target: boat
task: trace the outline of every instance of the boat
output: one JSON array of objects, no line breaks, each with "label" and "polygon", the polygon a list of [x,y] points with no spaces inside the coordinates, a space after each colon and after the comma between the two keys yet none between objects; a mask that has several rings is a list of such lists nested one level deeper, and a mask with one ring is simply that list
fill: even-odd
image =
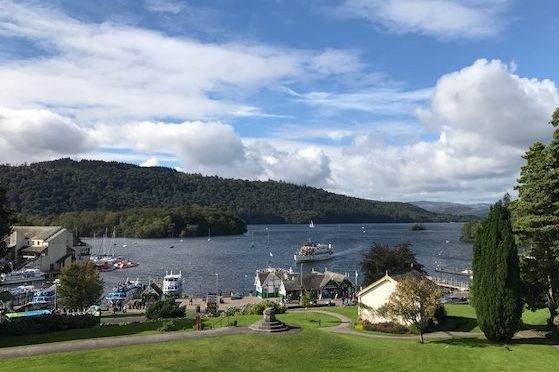
[{"label": "boat", "polygon": [[440,265],[436,265],[434,270],[437,272],[445,273],[450,274],[463,276],[472,277],[473,275],[473,271],[469,269],[460,270],[456,269],[446,268],[440,266]]},{"label": "boat", "polygon": [[309,228],[314,228],[315,227],[313,221],[314,220],[311,220],[309,226]]},{"label": "boat", "polygon": [[43,289],[37,290],[34,294],[32,299],[30,303],[35,310],[54,308],[56,305],[56,284],[51,286]]},{"label": "boat", "polygon": [[143,288],[138,279],[135,281],[131,281],[128,279],[123,283],[119,284],[106,296],[106,300],[107,300],[110,306],[122,306],[126,302],[132,299],[136,296],[141,292]]},{"label": "boat", "polygon": [[18,306],[20,305],[24,305],[31,301],[36,290],[33,285],[22,285],[14,288],[8,289],[13,298],[12,301],[12,305]]},{"label": "boat", "polygon": [[123,269],[135,267],[140,265],[138,263],[127,260],[120,260],[113,264],[113,267],[116,269]]},{"label": "boat", "polygon": [[180,270],[178,274],[171,271],[167,272],[163,280],[163,295],[170,297],[180,297],[182,294],[182,275]]},{"label": "boat", "polygon": [[115,265],[109,262],[103,262],[99,263],[99,261],[96,265],[98,270],[102,272],[106,272],[115,270],[116,269]]},{"label": "boat", "polygon": [[297,251],[294,256],[294,260],[297,262],[305,262],[325,260],[332,258],[334,256],[335,250],[332,244],[323,244],[315,243],[311,240],[307,240]]},{"label": "boat", "polygon": [[124,259],[120,256],[116,256],[114,252],[114,246],[117,244],[114,241],[116,232],[114,229],[111,241],[112,241],[112,246],[106,247],[105,242],[107,238],[107,230],[105,230],[101,245],[96,255],[92,255],[89,259],[95,263],[99,270],[104,271],[110,271],[109,266],[111,266],[118,261]]},{"label": "boat", "polygon": [[45,281],[45,274],[38,269],[24,269],[22,270],[12,271],[8,273],[4,273],[0,274],[0,286],[4,285],[13,284],[21,284],[38,281]]},{"label": "boat", "polygon": [[211,231],[209,227],[208,228],[208,239],[206,240],[211,241]]}]

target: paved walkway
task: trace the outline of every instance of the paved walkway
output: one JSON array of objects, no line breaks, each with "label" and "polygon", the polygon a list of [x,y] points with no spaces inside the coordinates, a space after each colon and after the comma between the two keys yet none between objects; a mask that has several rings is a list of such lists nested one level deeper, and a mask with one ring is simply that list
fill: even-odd
[{"label": "paved walkway", "polygon": [[95,349],[100,348],[123,346],[164,342],[207,337],[214,337],[228,335],[252,333],[252,331],[245,327],[225,327],[219,329],[203,331],[180,331],[158,334],[129,336],[109,337],[61,342],[4,348],[0,348],[0,360],[5,359],[30,356],[53,353]]}]

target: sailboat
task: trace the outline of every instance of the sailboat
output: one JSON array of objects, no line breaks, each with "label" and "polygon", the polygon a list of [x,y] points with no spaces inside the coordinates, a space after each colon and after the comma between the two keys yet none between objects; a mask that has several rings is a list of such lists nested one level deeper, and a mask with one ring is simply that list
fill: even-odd
[{"label": "sailboat", "polygon": [[251,234],[251,248],[254,248],[255,247],[254,242],[254,231],[252,231]]},{"label": "sailboat", "polygon": [[314,228],[315,227],[313,221],[314,220],[311,220],[309,226],[309,228]]},{"label": "sailboat", "polygon": [[211,230],[208,226],[208,239],[206,240],[211,241]]}]

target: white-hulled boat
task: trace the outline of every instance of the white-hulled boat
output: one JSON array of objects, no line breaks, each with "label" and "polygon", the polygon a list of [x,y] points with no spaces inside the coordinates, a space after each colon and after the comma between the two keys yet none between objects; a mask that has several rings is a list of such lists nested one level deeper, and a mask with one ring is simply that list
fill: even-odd
[{"label": "white-hulled boat", "polygon": [[182,275],[180,270],[178,274],[172,272],[167,272],[163,280],[163,295],[170,297],[180,297],[182,294]]},{"label": "white-hulled boat", "polygon": [[12,284],[25,283],[45,280],[45,274],[37,269],[26,269],[14,271],[7,273],[0,274],[0,286],[5,285]]},{"label": "white-hulled boat", "polygon": [[305,262],[325,260],[332,258],[334,256],[335,250],[332,244],[323,244],[315,243],[310,240],[304,243],[294,255],[294,260],[297,262]]},{"label": "white-hulled boat", "polygon": [[31,301],[32,308],[35,310],[44,309],[54,308],[56,299],[56,284],[55,284],[47,288],[41,289],[36,291]]},{"label": "white-hulled boat", "polygon": [[131,281],[127,279],[125,282],[120,284],[113,288],[113,291],[106,296],[106,300],[108,301],[111,306],[120,306],[137,296],[143,289],[142,285],[139,283],[139,279],[136,279],[136,281]]}]

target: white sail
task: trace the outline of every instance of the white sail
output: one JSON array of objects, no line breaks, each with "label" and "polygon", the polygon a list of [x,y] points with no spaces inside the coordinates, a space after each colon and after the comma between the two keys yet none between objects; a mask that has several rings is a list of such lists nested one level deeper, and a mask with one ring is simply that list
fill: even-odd
[{"label": "white sail", "polygon": [[312,220],[311,219],[309,226],[309,228],[314,228],[314,224]]}]

